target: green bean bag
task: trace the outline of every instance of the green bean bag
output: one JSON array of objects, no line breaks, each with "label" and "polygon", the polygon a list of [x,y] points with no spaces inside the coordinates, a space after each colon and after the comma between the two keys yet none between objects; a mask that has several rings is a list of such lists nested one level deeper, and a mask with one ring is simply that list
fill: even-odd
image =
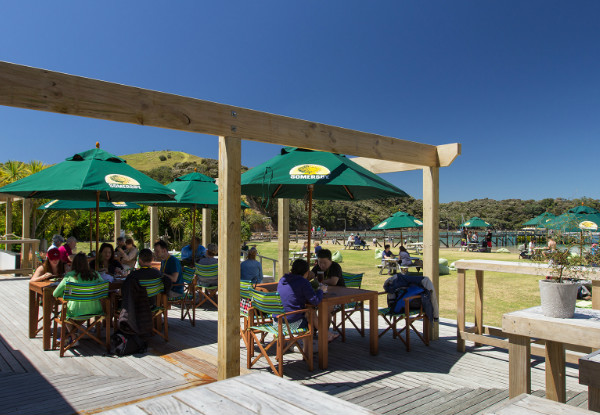
[{"label": "green bean bag", "polygon": [[343,258],[341,253],[339,251],[335,251],[332,256],[332,261],[339,263],[341,263],[343,262]]},{"label": "green bean bag", "polygon": [[439,267],[439,275],[446,275],[450,274],[450,270],[448,266],[440,264]]},{"label": "green bean bag", "polygon": [[382,254],[384,250],[380,248],[376,248],[378,249],[375,249],[375,259],[380,259],[382,258]]},{"label": "green bean bag", "polygon": [[439,258],[439,265],[443,265],[448,266],[448,260],[444,258]]}]

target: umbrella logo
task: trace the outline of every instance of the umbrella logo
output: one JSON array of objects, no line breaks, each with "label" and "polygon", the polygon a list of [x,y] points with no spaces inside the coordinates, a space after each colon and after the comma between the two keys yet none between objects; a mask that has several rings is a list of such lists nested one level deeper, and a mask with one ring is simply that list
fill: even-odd
[{"label": "umbrella logo", "polygon": [[124,202],[112,202],[112,205],[116,207],[127,207],[127,204]]},{"label": "umbrella logo", "polygon": [[291,169],[289,173],[291,179],[329,179],[330,170],[324,166],[313,164],[304,164],[295,166]]},{"label": "umbrella logo", "polygon": [[415,219],[414,222],[418,225],[424,225],[422,224],[424,223],[419,220]]},{"label": "umbrella logo", "polygon": [[589,230],[594,231],[598,229],[598,227],[596,223],[591,221],[584,221],[580,223],[579,224],[579,228],[583,230]]},{"label": "umbrella logo", "polygon": [[52,201],[45,205],[44,207],[47,208],[51,206],[57,202],[59,201],[57,200],[52,200]]},{"label": "umbrella logo", "polygon": [[112,188],[140,189],[141,189],[139,182],[132,178],[124,175],[118,174],[110,174],[105,176],[105,182]]},{"label": "umbrella logo", "polygon": [[378,226],[379,228],[384,227],[387,223],[387,221],[386,221],[384,222],[383,222]]}]

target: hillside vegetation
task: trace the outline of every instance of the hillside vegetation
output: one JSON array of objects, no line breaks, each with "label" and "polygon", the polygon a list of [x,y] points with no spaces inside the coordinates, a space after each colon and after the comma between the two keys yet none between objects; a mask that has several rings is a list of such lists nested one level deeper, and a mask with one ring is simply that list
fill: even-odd
[{"label": "hillside vegetation", "polygon": [[147,171],[157,167],[163,167],[173,168],[174,165],[178,163],[192,162],[201,163],[203,158],[194,155],[178,151],[163,150],[159,151],[155,151],[123,155],[120,157],[126,160],[128,164],[136,169]]}]

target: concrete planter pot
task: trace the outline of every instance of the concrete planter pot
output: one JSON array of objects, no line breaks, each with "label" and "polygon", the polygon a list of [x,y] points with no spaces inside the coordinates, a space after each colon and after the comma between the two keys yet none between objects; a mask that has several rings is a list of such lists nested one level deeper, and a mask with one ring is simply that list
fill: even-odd
[{"label": "concrete planter pot", "polygon": [[572,318],[574,314],[579,283],[575,282],[567,282],[559,283],[553,280],[539,280],[541,302],[543,314],[548,317],[561,318]]}]

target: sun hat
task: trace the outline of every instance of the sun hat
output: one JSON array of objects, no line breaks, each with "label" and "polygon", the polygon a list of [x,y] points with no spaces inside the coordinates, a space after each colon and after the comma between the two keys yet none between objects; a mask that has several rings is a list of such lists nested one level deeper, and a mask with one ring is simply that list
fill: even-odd
[{"label": "sun hat", "polygon": [[60,259],[60,251],[56,248],[51,248],[47,253],[47,258],[50,260],[55,260]]}]

